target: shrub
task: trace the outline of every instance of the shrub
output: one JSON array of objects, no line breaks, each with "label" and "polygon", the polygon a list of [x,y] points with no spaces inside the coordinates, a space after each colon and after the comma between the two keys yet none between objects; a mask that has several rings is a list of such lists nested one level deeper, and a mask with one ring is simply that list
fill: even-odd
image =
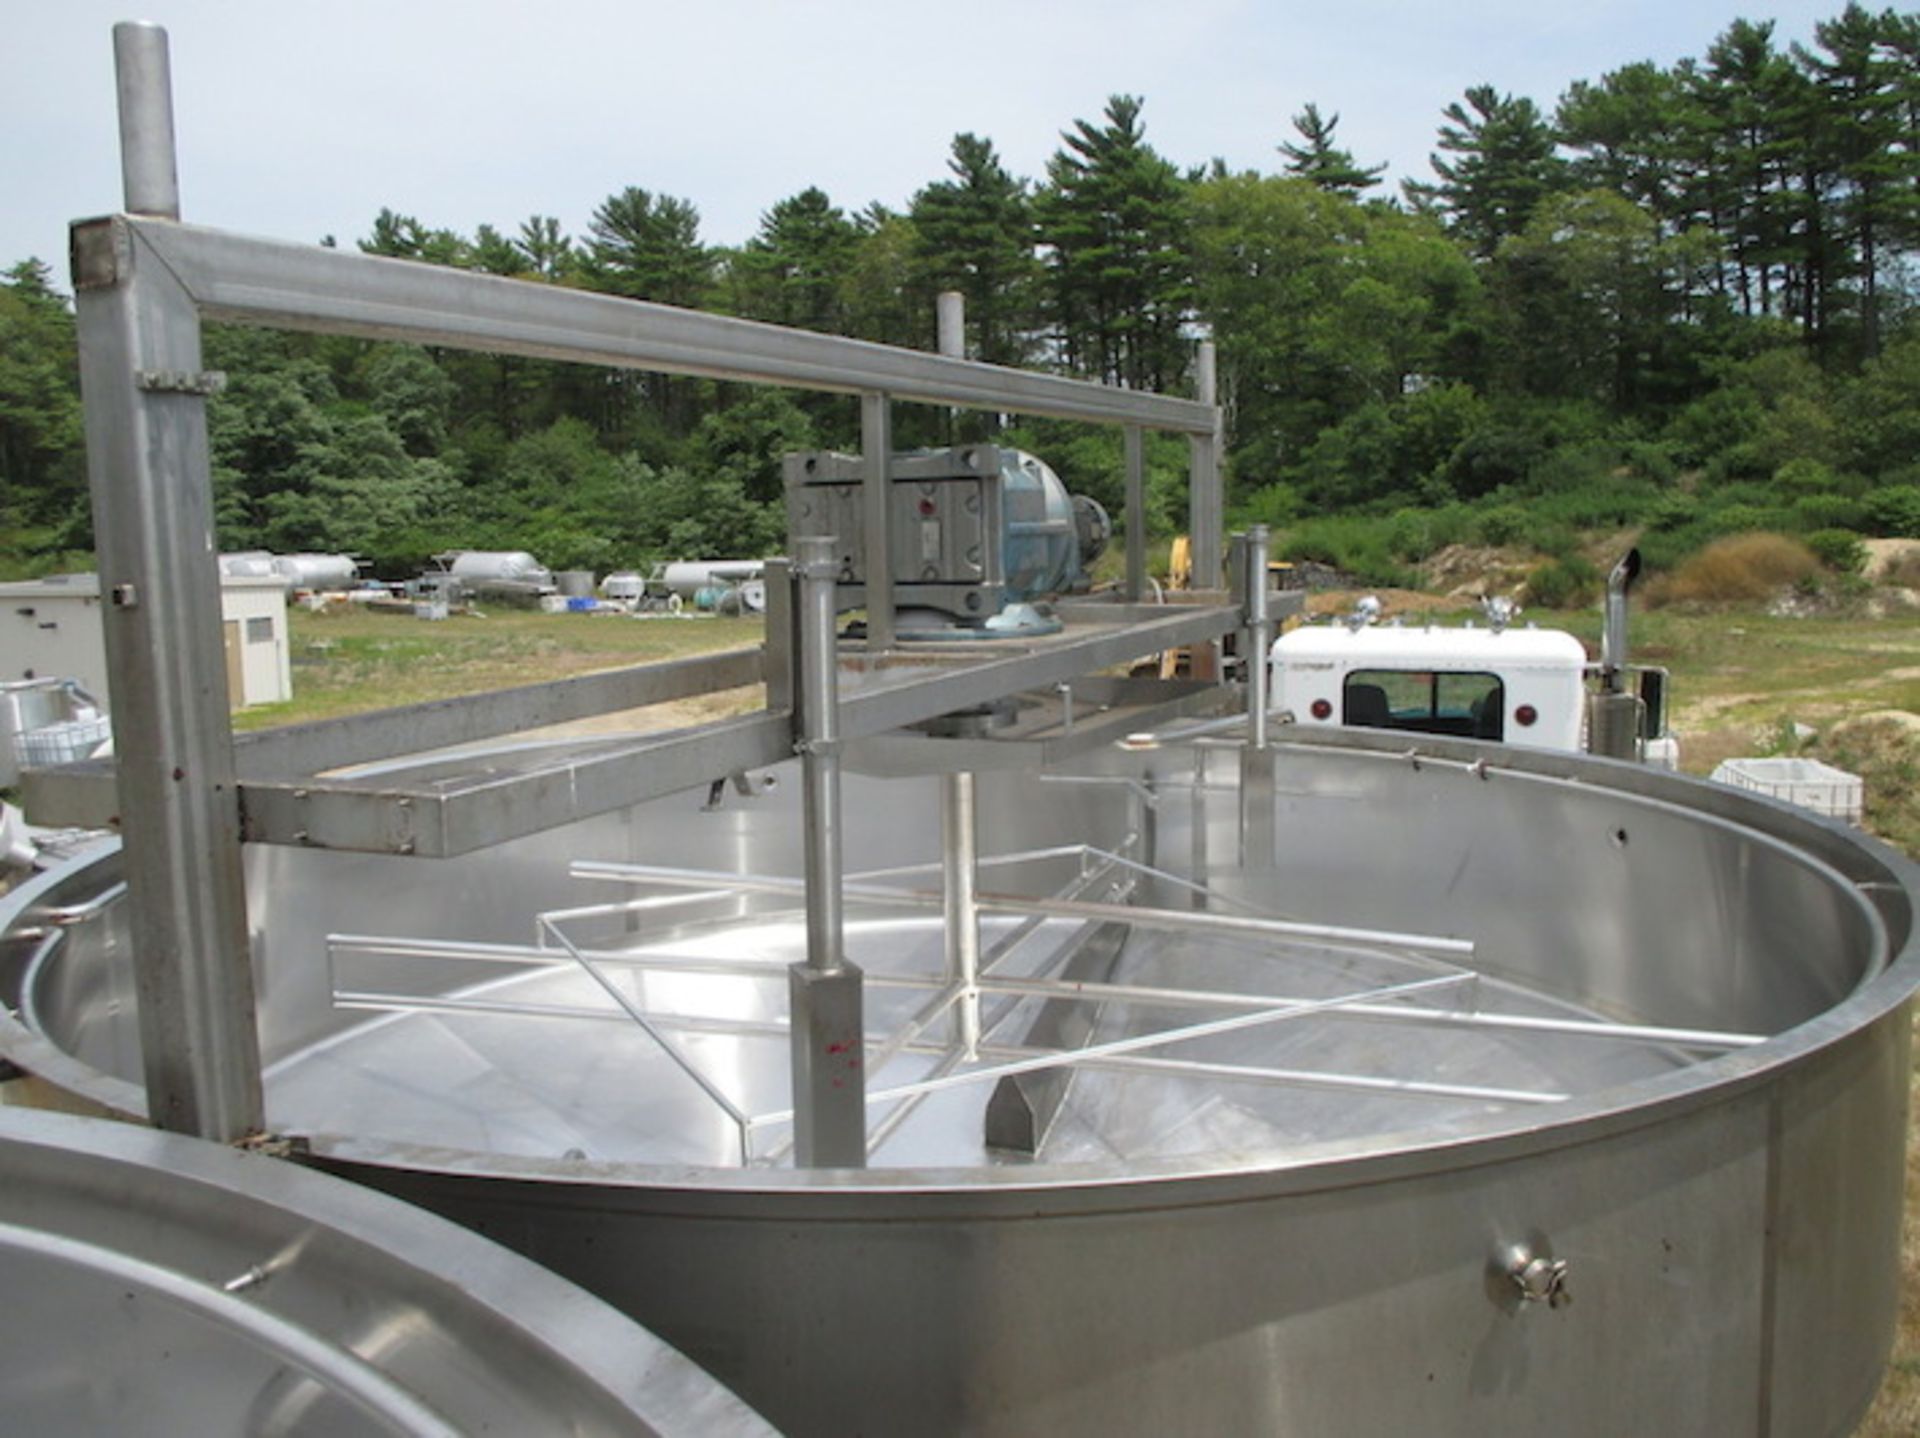
[{"label": "shrub", "polygon": [[1741,503],[1714,507],[1706,517],[1715,534],[1730,536],[1759,532],[1772,532],[1795,528],[1795,516],[1791,509],[1775,505],[1754,505]]},{"label": "shrub", "polygon": [[1649,590],[1648,603],[1730,603],[1763,601],[1784,587],[1817,577],[1820,562],[1806,545],[1785,536],[1768,533],[1744,533],[1716,540],[1689,558]]},{"label": "shrub", "polygon": [[1677,569],[1688,557],[1719,536],[1703,520],[1666,530],[1649,530],[1642,534],[1639,544],[1644,565],[1651,574],[1666,575]]},{"label": "shrub", "polygon": [[1773,477],[1773,486],[1777,491],[1794,495],[1809,495],[1835,492],[1842,486],[1839,476],[1827,465],[1817,460],[1802,457],[1789,460],[1777,468]]},{"label": "shrub", "polygon": [[1482,510],[1477,516],[1475,530],[1481,543],[1493,546],[1517,545],[1523,543],[1533,523],[1533,517],[1528,510],[1518,505],[1508,504]]},{"label": "shrub", "polygon": [[1544,456],[1529,475],[1529,487],[1541,493],[1575,492],[1606,485],[1611,482],[1619,462],[1618,446],[1606,441],[1590,441],[1560,446]]},{"label": "shrub", "polygon": [[1527,603],[1534,606],[1559,610],[1582,608],[1592,603],[1600,594],[1604,580],[1598,569],[1583,558],[1572,556],[1553,560],[1531,571],[1526,582]]},{"label": "shrub", "polygon": [[1300,498],[1293,486],[1275,482],[1249,494],[1234,511],[1231,522],[1233,528],[1242,528],[1250,524],[1261,523],[1277,528],[1293,523],[1299,516]]},{"label": "shrub", "polygon": [[1793,502],[1792,509],[1797,528],[1809,531],[1834,529],[1859,530],[1865,522],[1865,505],[1858,499],[1842,493],[1803,495]]},{"label": "shrub", "polygon": [[1920,484],[1894,484],[1870,492],[1864,499],[1865,520],[1872,533],[1891,537],[1920,537]]},{"label": "shrub", "polygon": [[1815,531],[1804,536],[1804,542],[1826,568],[1840,574],[1857,574],[1863,569],[1867,555],[1865,547],[1856,534],[1845,529],[1828,528]]},{"label": "shrub", "polygon": [[1647,528],[1657,532],[1668,532],[1680,530],[1698,520],[1702,511],[1700,501],[1692,494],[1671,490],[1656,499],[1646,514]]},{"label": "shrub", "polygon": [[1386,532],[1388,547],[1397,558],[1416,564],[1458,539],[1468,531],[1468,523],[1457,505],[1435,510],[1405,509],[1395,511],[1388,519]]},{"label": "shrub", "polygon": [[1409,573],[1392,555],[1389,520],[1347,516],[1329,516],[1306,521],[1288,534],[1279,546],[1279,556],[1288,560],[1320,562],[1334,567],[1364,583],[1398,587],[1409,583]]},{"label": "shrub", "polygon": [[1623,458],[1635,477],[1663,486],[1673,483],[1678,471],[1673,446],[1665,443],[1648,441],[1630,441],[1622,449]]}]

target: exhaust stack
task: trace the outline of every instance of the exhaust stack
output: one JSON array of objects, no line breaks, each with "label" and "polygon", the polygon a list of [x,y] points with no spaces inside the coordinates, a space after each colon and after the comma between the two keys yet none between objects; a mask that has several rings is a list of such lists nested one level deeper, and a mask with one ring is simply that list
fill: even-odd
[{"label": "exhaust stack", "polygon": [[1601,688],[1588,699],[1588,747],[1591,752],[1608,757],[1631,760],[1639,758],[1640,700],[1627,688],[1627,666],[1628,591],[1642,567],[1639,551],[1634,547],[1615,565],[1608,578],[1601,660]]}]

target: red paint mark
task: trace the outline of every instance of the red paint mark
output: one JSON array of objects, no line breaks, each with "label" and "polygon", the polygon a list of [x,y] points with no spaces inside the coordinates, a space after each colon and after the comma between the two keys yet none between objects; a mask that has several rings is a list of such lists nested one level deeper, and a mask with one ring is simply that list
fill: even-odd
[{"label": "red paint mark", "polygon": [[851,1046],[850,1042],[843,1041],[828,1044],[826,1051],[829,1055],[838,1055],[847,1052]]}]

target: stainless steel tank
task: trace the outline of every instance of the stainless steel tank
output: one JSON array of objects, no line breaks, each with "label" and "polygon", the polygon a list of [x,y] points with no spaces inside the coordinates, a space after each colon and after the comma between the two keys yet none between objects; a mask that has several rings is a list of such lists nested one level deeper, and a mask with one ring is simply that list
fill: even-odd
[{"label": "stainless steel tank", "polygon": [[[871,1168],[796,1170],[787,1155],[784,966],[800,952],[798,787],[671,799],[443,862],[260,847],[247,860],[272,1127],[310,1141],[314,1161],[449,1215],[602,1295],[696,1359],[787,1432],[1845,1433],[1874,1395],[1895,1320],[1914,940],[1915,868],[1861,835],[1739,793],[1603,760],[1352,731],[1316,737],[1283,728],[1271,770],[1209,740],[1145,742],[1056,769],[980,773],[980,998],[970,1058],[942,984],[940,780],[867,776],[847,788],[848,952],[867,971]],[[138,1113],[139,1058],[111,847],[8,896],[0,967],[16,1017],[0,1020],[5,1053],[65,1093]],[[988,1139],[989,1109],[1013,1095],[1037,1117],[1034,1151]]]},{"label": "stainless steel tank", "polygon": [[760,1419],[691,1363],[597,1300],[522,1259],[420,1210],[275,1159],[118,1123],[0,1106],[0,1336],[0,1427],[38,1435],[307,1435],[537,1433],[612,1435],[768,1433]]}]

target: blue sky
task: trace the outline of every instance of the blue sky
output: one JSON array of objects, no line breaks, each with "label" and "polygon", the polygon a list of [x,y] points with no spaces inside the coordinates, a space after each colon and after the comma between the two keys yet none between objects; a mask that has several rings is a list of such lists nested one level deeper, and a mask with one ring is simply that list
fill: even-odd
[{"label": "blue sky", "polygon": [[360,238],[382,204],[467,233],[484,220],[510,232],[529,214],[554,214],[577,236],[600,199],[630,183],[693,200],[710,242],[739,243],[777,199],[817,183],[850,210],[875,199],[896,206],[943,171],[952,134],[968,129],[991,137],[1015,173],[1036,177],[1073,119],[1096,118],[1112,92],[1143,94],[1149,140],[1175,163],[1275,169],[1294,114],[1309,100],[1341,116],[1339,139],[1362,160],[1425,179],[1441,108],[1477,82],[1531,97],[1549,110],[1568,84],[1638,60],[1698,56],[1736,15],[1777,20],[1780,39],[1810,41],[1815,21],[1837,14],[1842,2],[1751,7],[1696,1],[1459,0],[1447,6],[1367,0],[1315,5],[1229,0],[978,0],[934,6],[907,0],[702,0],[467,1],[457,6],[406,0],[330,0],[324,7],[269,0],[152,0],[144,13],[98,0],[31,0],[10,16],[0,60],[0,265],[37,253],[63,277],[66,221],[119,207],[110,32],[117,18],[155,19],[171,32],[184,217],[284,239]]}]

